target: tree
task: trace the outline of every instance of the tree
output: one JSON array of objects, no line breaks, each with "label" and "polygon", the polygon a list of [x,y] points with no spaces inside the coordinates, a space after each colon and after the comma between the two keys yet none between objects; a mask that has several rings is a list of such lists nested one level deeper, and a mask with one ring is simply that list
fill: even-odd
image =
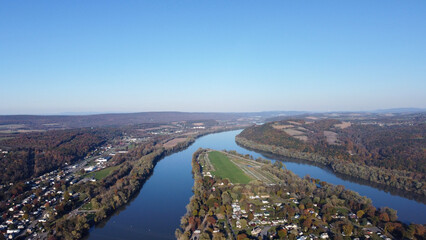
[{"label": "tree", "polygon": [[353,227],[353,225],[349,223],[348,224],[344,224],[342,227],[343,231],[346,236],[348,236],[352,235]]},{"label": "tree", "polygon": [[202,240],[210,240],[211,239],[210,235],[206,232],[204,232],[200,235],[199,239]]},{"label": "tree", "polygon": [[237,240],[243,240],[248,239],[246,234],[245,233],[241,233],[237,235]]},{"label": "tree", "polygon": [[382,212],[381,214],[380,212],[379,219],[379,220],[385,222],[389,222],[390,219],[389,218],[388,214],[386,212]]},{"label": "tree", "polygon": [[232,200],[228,192],[223,192],[221,196],[223,205],[230,204],[232,203]]},{"label": "tree", "polygon": [[175,235],[176,239],[180,239],[183,233],[182,233],[181,229],[176,229],[175,231]]},{"label": "tree", "polygon": [[416,231],[415,232],[415,228],[414,224],[410,224],[407,229],[404,233],[403,235],[407,238],[409,239],[413,239],[414,237],[414,235]]},{"label": "tree", "polygon": [[373,217],[375,216],[376,208],[374,206],[370,205],[369,205],[366,212],[369,217]]},{"label": "tree", "polygon": [[243,219],[241,219],[240,222],[242,229],[246,228],[247,226],[247,220]]},{"label": "tree", "polygon": [[67,202],[68,202],[69,198],[70,200],[70,195],[68,191],[65,191],[64,194],[64,201]]},{"label": "tree", "polygon": [[250,221],[254,219],[254,216],[252,212],[250,211],[248,214],[248,220]]},{"label": "tree", "polygon": [[280,229],[278,232],[278,237],[279,235],[280,239],[284,239],[287,235],[287,230],[285,229]]},{"label": "tree", "polygon": [[359,210],[358,212],[357,210],[357,216],[359,219],[363,217],[365,213],[363,210]]},{"label": "tree", "polygon": [[305,229],[309,229],[311,227],[312,223],[312,220],[309,216],[303,223],[303,225]]},{"label": "tree", "polygon": [[283,168],[284,165],[283,164],[281,161],[276,160],[273,165],[275,167],[279,169]]},{"label": "tree", "polygon": [[223,233],[219,232],[220,233],[215,233],[213,236],[213,240],[225,240],[226,239]]},{"label": "tree", "polygon": [[386,207],[384,208],[389,217],[390,221],[396,221],[398,217],[397,216],[397,211],[393,209]]},{"label": "tree", "polygon": [[94,220],[96,221],[94,222],[98,222],[105,218],[106,218],[106,213],[104,209],[105,208],[102,208],[100,209],[96,212]]},{"label": "tree", "polygon": [[180,222],[181,226],[186,226],[188,223],[188,221],[186,217],[184,217],[186,216],[182,217]]}]

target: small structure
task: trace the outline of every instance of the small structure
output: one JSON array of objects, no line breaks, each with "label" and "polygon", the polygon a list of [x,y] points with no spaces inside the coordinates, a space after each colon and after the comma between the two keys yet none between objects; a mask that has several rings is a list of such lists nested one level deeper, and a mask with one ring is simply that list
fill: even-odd
[{"label": "small structure", "polygon": [[96,169],[96,166],[90,166],[83,169],[87,172],[90,172]]},{"label": "small structure", "polygon": [[322,233],[320,236],[321,239],[328,239],[329,237],[328,233]]},{"label": "small structure", "polygon": [[262,229],[258,227],[254,228],[251,232],[252,235],[256,236],[260,233]]},{"label": "small structure", "polygon": [[105,163],[109,160],[107,159],[102,157],[95,160],[97,163]]}]

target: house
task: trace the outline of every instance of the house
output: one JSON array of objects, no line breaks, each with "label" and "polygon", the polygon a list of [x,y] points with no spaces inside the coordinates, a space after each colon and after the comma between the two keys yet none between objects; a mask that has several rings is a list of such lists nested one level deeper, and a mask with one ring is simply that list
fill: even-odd
[{"label": "house", "polygon": [[96,166],[90,166],[83,169],[87,172],[90,172],[96,169]]},{"label": "house", "polygon": [[102,157],[95,160],[97,163],[105,163],[109,160],[107,159]]},{"label": "house", "polygon": [[322,233],[320,236],[321,239],[325,239],[329,238],[329,237],[328,233]]},{"label": "house", "polygon": [[284,227],[288,230],[291,229],[297,229],[297,225],[295,224],[290,224]]},{"label": "house", "polygon": [[252,236],[253,235],[257,235],[261,232],[261,228],[257,227],[255,228],[251,231]]}]

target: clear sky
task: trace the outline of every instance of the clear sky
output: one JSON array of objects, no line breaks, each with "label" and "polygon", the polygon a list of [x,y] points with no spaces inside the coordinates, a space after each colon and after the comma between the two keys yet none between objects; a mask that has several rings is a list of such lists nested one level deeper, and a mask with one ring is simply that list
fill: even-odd
[{"label": "clear sky", "polygon": [[371,1],[251,1],[154,1],[14,1],[0,1],[0,114],[47,114],[67,112],[128,112],[173,110],[178,111],[211,111],[230,112],[280,110],[309,110],[313,111],[360,110],[407,107],[426,108],[426,1]]}]

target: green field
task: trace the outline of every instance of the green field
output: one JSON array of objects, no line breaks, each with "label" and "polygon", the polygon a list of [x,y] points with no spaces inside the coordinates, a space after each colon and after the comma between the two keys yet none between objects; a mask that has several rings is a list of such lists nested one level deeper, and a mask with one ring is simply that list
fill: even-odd
[{"label": "green field", "polygon": [[93,203],[89,202],[85,204],[79,209],[84,210],[92,210],[92,204]]},{"label": "green field", "polygon": [[85,178],[86,177],[92,177],[96,179],[97,180],[101,180],[108,176],[111,172],[119,168],[119,166],[112,166],[114,167],[109,167],[98,171],[86,174]]},{"label": "green field", "polygon": [[240,183],[245,184],[249,183],[252,179],[245,174],[242,170],[233,163],[230,160],[226,155],[220,152],[214,151],[208,153],[209,159],[216,170],[211,173],[218,177],[223,178],[227,178],[233,183]]}]

